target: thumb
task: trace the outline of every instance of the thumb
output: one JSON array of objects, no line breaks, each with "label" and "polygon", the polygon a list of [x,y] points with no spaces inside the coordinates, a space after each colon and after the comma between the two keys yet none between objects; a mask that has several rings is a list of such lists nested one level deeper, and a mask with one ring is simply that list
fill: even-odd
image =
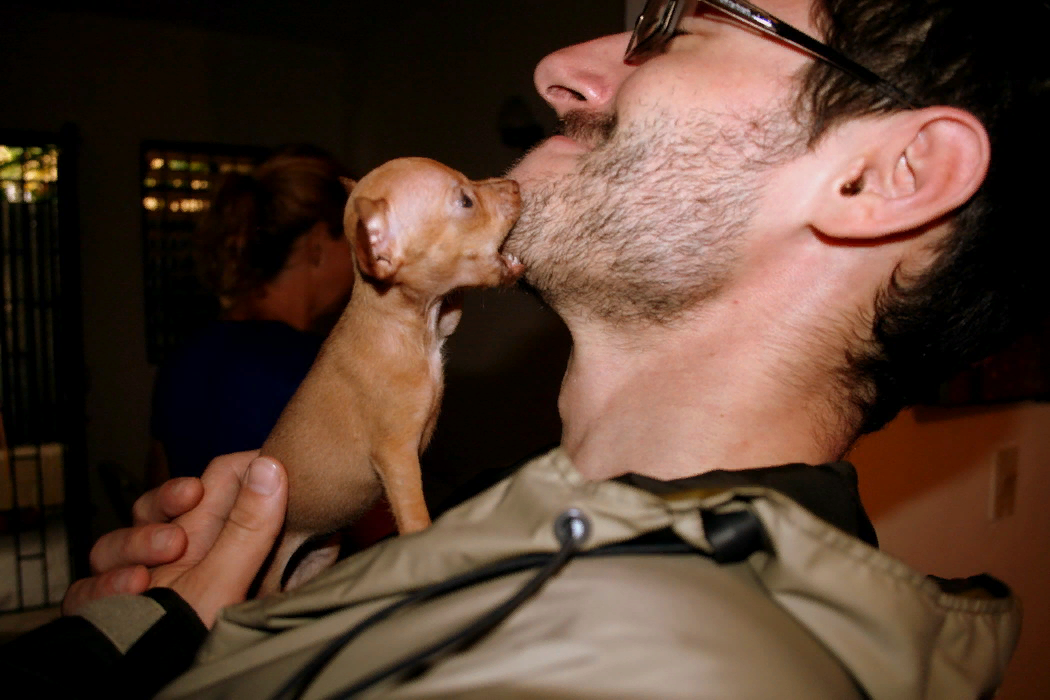
[{"label": "thumb", "polygon": [[244,600],[250,586],[273,546],[282,527],[287,499],[287,476],[282,466],[271,458],[259,457],[251,462],[234,504],[212,548],[198,563],[169,585],[195,608],[205,625],[211,627],[222,607]]}]

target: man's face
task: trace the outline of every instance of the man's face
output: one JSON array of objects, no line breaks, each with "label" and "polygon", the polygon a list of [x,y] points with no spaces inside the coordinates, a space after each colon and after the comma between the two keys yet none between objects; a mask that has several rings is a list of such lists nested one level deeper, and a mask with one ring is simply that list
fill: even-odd
[{"label": "man's face", "polygon": [[[758,207],[776,206],[761,189],[769,170],[799,151],[802,133],[788,111],[796,88],[791,78],[808,61],[801,53],[767,38],[700,3],[695,15],[679,25],[684,34],[671,41],[666,52],[636,67],[622,63],[628,34],[607,37],[556,52],[540,63],[534,76],[540,93],[566,121],[566,134],[547,140],[515,166],[509,174],[522,184],[526,208],[507,246],[527,264],[527,278],[562,315],[579,313],[615,321],[632,320],[666,321],[720,290],[731,275],[740,245]],[[767,10],[813,34],[805,1],[765,2]]]}]

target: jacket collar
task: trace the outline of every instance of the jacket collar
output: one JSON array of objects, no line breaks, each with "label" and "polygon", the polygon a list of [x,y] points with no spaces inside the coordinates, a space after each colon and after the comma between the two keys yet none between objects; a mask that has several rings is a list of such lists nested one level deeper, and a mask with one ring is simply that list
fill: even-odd
[{"label": "jacket collar", "polygon": [[720,489],[749,486],[759,486],[778,491],[826,522],[874,547],[878,546],[875,529],[861,502],[856,471],[852,464],[844,461],[814,466],[800,463],[743,470],[715,470],[693,477],[667,481],[662,481],[635,474],[628,474],[616,480],[660,495],[696,489]]}]

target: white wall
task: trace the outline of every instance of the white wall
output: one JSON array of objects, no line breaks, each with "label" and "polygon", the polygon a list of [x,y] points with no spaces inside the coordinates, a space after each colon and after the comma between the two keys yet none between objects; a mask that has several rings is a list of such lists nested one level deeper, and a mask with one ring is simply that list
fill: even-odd
[{"label": "white wall", "polygon": [[[1050,604],[1046,598],[1050,575],[1050,428],[1050,403],[1027,403],[997,407],[954,409],[922,409],[907,411],[883,431],[862,440],[850,455],[860,474],[862,495],[876,526],[882,549],[923,572],[946,577],[960,577],[987,572],[1007,582],[1022,600],[1024,615],[1022,634],[1000,697],[1006,700],[1027,700],[1050,696]],[[1014,514],[994,522],[989,519],[991,474],[996,452],[1010,446],[1018,446],[1020,458]]]}]

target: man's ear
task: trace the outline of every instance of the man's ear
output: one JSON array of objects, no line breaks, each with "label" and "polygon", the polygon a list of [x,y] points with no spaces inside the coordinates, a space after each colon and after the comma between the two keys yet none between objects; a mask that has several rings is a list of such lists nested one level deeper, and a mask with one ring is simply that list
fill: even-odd
[{"label": "man's ear", "polygon": [[402,251],[395,227],[395,222],[391,221],[388,204],[385,199],[370,199],[366,197],[359,197],[353,200],[358,219],[354,239],[355,251],[360,269],[363,273],[380,280],[387,280],[395,274],[401,263]]},{"label": "man's ear", "polygon": [[344,176],[340,176],[339,179],[341,183],[344,187],[348,195],[351,194],[357,183],[352,179]]},{"label": "man's ear", "polygon": [[846,139],[855,138],[855,147],[849,143],[839,144],[849,154],[838,162],[843,164],[827,179],[812,223],[822,233],[833,238],[873,239],[915,230],[944,216],[967,201],[982,184],[989,165],[990,147],[988,136],[981,122],[969,112],[951,107],[939,106],[873,118],[857,130],[845,128],[838,136]]}]

